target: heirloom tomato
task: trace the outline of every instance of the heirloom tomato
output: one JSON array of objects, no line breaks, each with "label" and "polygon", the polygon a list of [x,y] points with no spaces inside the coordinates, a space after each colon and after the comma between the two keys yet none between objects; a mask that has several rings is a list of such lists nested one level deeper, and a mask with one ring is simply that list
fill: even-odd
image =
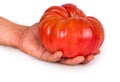
[{"label": "heirloom tomato", "polygon": [[39,32],[40,40],[42,44],[44,47],[45,48],[52,53],[53,53],[56,51],[62,51],[63,53],[63,57],[66,58],[72,58],[78,56],[87,56],[93,54],[95,54],[99,49],[103,42],[104,38],[104,30],[102,24],[94,17],[90,16],[86,16],[83,11],[76,7],[75,5],[71,4],[65,4],[61,6],[53,6],[47,9],[44,13],[39,23]]}]

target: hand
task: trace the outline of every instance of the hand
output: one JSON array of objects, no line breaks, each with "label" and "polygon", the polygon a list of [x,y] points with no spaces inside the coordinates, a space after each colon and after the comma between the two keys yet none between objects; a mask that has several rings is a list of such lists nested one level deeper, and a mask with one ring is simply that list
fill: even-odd
[{"label": "hand", "polygon": [[50,62],[58,62],[69,65],[74,65],[82,63],[85,63],[83,64],[90,62],[92,59],[93,61],[94,55],[90,55],[87,57],[79,56],[72,59],[68,59],[62,58],[63,53],[59,51],[58,51],[54,53],[53,54],[49,52],[44,48],[40,42],[40,40],[38,34],[38,25],[37,23],[32,26],[30,27],[27,27],[22,36],[20,40],[19,39],[18,47],[19,49],[28,54],[42,60]]},{"label": "hand", "polygon": [[34,57],[45,61],[52,62],[57,62],[69,65],[71,65],[84,64],[90,62],[92,59],[93,61],[94,55],[95,55],[99,53],[99,51],[94,54],[92,54],[87,57],[80,56],[70,59],[68,59],[62,58],[63,53],[59,51],[55,52],[56,53],[51,53],[46,50],[42,45],[39,38],[38,31],[38,25],[37,23],[31,26],[24,26],[16,24],[2,17],[0,17],[0,45],[12,46],[13,47],[17,48],[26,53]]},{"label": "hand", "polygon": [[72,59],[67,59],[61,58],[60,63],[66,64],[69,65],[73,65],[82,64],[86,64],[93,60],[95,55],[97,55],[101,52],[100,51],[99,49],[95,54],[92,54],[86,57],[82,56],[79,56]]}]

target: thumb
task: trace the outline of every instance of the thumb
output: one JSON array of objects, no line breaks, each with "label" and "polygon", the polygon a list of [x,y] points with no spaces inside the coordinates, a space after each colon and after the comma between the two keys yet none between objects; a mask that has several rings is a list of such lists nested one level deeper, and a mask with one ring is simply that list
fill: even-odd
[{"label": "thumb", "polygon": [[35,46],[31,47],[27,50],[23,51],[30,55],[38,59],[50,62],[56,62],[60,60],[63,54],[61,51],[57,51],[54,53],[52,53],[48,51],[40,45],[41,46]]}]

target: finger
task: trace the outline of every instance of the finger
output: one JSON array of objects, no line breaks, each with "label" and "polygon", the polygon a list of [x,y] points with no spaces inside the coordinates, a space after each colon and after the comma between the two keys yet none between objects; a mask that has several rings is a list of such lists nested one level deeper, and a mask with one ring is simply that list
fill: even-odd
[{"label": "finger", "polygon": [[56,62],[60,60],[62,55],[63,55],[62,52],[58,51],[53,54],[47,51],[45,51],[42,55],[41,53],[40,59],[45,61],[52,62]]},{"label": "finger", "polygon": [[82,63],[84,64],[88,63],[94,59],[94,55],[89,55],[89,57],[88,55]]},{"label": "finger", "polygon": [[79,56],[71,59],[66,59],[62,58],[59,62],[63,64],[70,65],[76,65],[84,61],[85,58],[83,56]]},{"label": "finger", "polygon": [[99,50],[93,55],[97,55],[100,54],[100,50]]}]

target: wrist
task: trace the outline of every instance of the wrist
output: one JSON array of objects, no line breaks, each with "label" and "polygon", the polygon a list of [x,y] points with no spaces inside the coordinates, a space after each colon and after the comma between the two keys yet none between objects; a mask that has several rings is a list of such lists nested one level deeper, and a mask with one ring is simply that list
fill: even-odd
[{"label": "wrist", "polygon": [[[9,39],[7,41],[7,46],[10,46],[18,48],[20,44],[20,43],[22,40],[28,28],[27,26],[17,26],[15,30],[14,28],[14,31],[9,34],[11,35]],[[14,36],[12,37],[11,36],[12,36]]]},{"label": "wrist", "polygon": [[2,33],[2,37],[0,34],[1,37],[0,44],[7,46],[18,47],[20,41],[22,37],[27,29],[26,27],[17,26],[16,28],[12,29],[7,32],[7,31],[4,33]]},{"label": "wrist", "polygon": [[24,34],[27,29],[28,29],[27,26],[24,26],[13,23],[8,20],[1,17],[0,18],[0,44],[3,45],[15,47],[18,47],[19,42],[21,38]]}]

